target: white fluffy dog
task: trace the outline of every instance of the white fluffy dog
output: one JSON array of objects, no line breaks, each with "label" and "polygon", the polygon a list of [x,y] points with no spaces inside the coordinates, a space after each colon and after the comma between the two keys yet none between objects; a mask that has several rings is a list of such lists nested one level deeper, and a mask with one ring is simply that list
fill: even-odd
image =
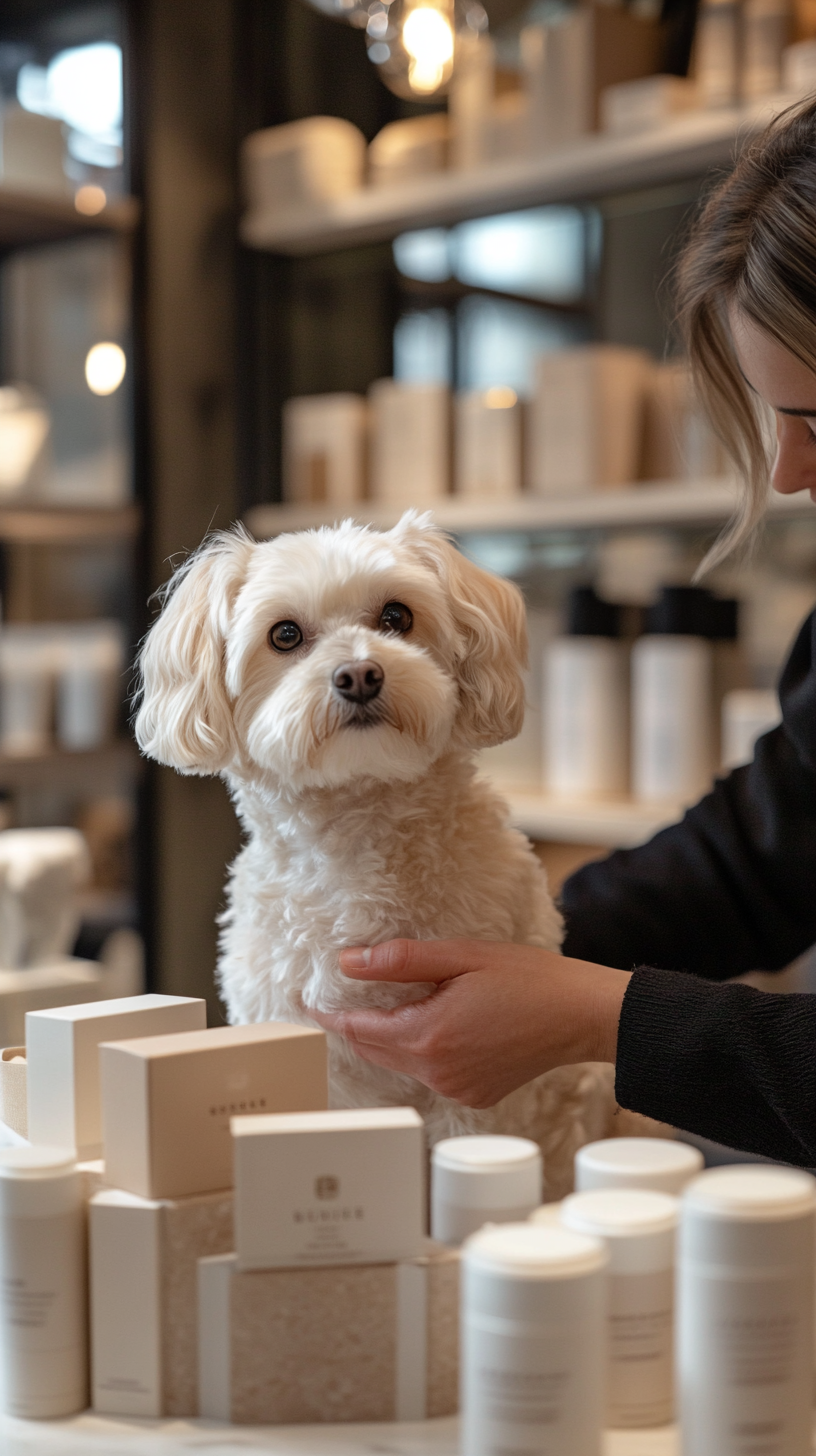
[{"label": "white fluffy dog", "polygon": [[[177,572],[141,655],[142,692],[135,733],[145,754],[186,774],[220,774],[228,785],[248,839],[231,869],[218,975],[231,1022],[308,1021],[308,1007],[331,1010],[363,1003],[387,1007],[426,993],[426,988],[348,981],[338,969],[339,949],[396,938],[474,938],[559,948],[562,928],[539,863],[524,836],[510,828],[505,805],[475,773],[474,752],[517,735],[524,715],[525,613],[519,590],[469,563],[429,521],[410,512],[387,534],[350,523],[256,543],[240,529],[213,537]],[[412,1080],[364,1062],[338,1037],[330,1037],[331,1096],[335,1106],[413,1103],[425,1118],[431,1140],[476,1129],[534,1136],[544,1151],[549,1195],[569,1188],[573,1153],[584,1140],[607,1134],[612,1111],[611,1071],[596,1064],[560,1069],[521,1089],[487,1112],[467,1111]]]}]

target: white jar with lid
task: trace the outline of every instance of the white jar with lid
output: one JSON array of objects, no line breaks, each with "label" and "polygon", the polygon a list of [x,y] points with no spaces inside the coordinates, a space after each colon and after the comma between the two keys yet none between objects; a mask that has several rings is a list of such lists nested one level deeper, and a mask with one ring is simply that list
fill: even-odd
[{"label": "white jar with lid", "polygon": [[702,1171],[704,1159],[699,1150],[679,1141],[654,1138],[612,1138],[587,1144],[577,1152],[575,1163],[575,1191],[586,1191],[597,1188],[639,1188],[679,1195],[688,1182]]},{"label": "white jar with lid", "polygon": [[431,1236],[438,1241],[455,1247],[486,1223],[522,1222],[542,1201],[542,1157],[538,1145],[530,1140],[516,1137],[495,1135],[474,1135],[443,1140],[434,1147],[432,1154],[431,1192]]},{"label": "white jar with lid", "polygon": [[81,1410],[87,1405],[86,1238],[83,1174],[77,1169],[73,1150],[36,1146],[0,1149],[0,1386],[5,1414],[36,1419],[59,1417]]},{"label": "white jar with lid", "polygon": [[608,1370],[607,1425],[618,1428],[659,1426],[672,1420],[674,1408],[674,1273],[676,1232],[679,1210],[678,1199],[664,1193],[633,1189],[600,1189],[569,1195],[561,1205],[560,1215],[563,1226],[604,1240],[609,1256],[608,1279]]},{"label": "white jar with lid", "polygon": [[784,1167],[748,1165],[710,1169],[690,1184],[682,1198],[678,1270],[678,1384],[683,1456],[805,1456],[810,1456],[812,1433],[814,1256],[814,1211],[816,1207],[816,1181],[808,1173]]},{"label": "white jar with lid", "polygon": [[606,1248],[601,1241],[572,1231],[526,1223],[487,1227],[467,1240],[463,1250],[461,1402],[462,1410],[462,1451],[468,1456],[503,1456],[509,1452],[545,1456],[601,1456],[606,1384]]}]

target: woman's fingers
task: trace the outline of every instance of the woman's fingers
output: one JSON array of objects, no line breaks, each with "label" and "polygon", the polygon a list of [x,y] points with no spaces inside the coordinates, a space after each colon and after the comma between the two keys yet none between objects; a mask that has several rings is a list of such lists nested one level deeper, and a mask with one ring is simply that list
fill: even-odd
[{"label": "woman's fingers", "polygon": [[[408,982],[443,982],[473,971],[488,969],[493,965],[507,965],[509,947],[498,943],[460,939],[445,941],[397,939],[369,947],[359,947],[340,951],[340,967],[344,974],[354,979]],[[531,947],[513,947],[517,957],[527,959],[531,953]],[[535,951],[539,957],[548,953]]]}]

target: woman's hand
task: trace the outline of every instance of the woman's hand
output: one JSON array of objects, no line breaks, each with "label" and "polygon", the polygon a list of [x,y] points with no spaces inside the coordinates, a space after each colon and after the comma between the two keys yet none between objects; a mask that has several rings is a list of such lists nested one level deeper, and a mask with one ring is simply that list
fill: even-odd
[{"label": "woman's hand", "polygon": [[443,941],[394,940],[379,945],[340,952],[340,965],[345,975],[358,980],[435,983],[437,989],[426,999],[389,1010],[368,1008],[329,1013],[308,1012],[322,1027],[345,1036],[359,1056],[375,1064],[410,1075],[441,1095],[474,1108],[489,1108],[517,1088],[556,1066],[591,1060],[615,1062],[618,1020],[630,974],[532,947],[465,940]]}]

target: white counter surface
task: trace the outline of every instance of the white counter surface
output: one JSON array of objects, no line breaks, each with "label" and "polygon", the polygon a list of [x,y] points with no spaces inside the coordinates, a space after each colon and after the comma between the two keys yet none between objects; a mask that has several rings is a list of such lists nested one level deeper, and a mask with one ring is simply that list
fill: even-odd
[{"label": "white counter surface", "polygon": [[[458,1422],[453,1418],[410,1424],[278,1427],[230,1427],[207,1422],[177,1420],[160,1422],[116,1419],[85,1414],[63,1422],[30,1422],[0,1417],[0,1451],[3,1456],[98,1456],[174,1456],[187,1452],[201,1452],[211,1456],[241,1456],[245,1453],[265,1452],[275,1456],[458,1456]],[[654,1431],[608,1432],[604,1456],[677,1456],[678,1446],[674,1427],[666,1427]]]}]

